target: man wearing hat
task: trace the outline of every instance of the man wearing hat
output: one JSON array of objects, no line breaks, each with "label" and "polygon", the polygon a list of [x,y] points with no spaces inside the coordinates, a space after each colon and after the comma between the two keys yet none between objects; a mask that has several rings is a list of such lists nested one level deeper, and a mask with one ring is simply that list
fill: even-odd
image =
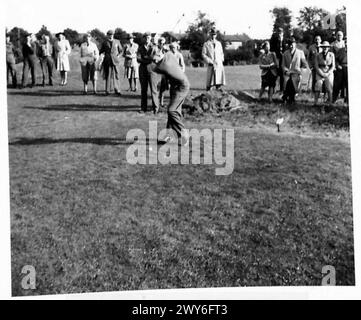
[{"label": "man wearing hat", "polygon": [[36,39],[34,34],[30,33],[26,34],[26,39],[24,44],[22,48],[23,60],[23,69],[22,82],[21,87],[26,87],[29,74],[29,70],[30,71],[32,80],[32,82],[31,86],[35,86],[36,82],[36,65],[37,57],[36,59],[37,48]]},{"label": "man wearing hat", "polygon": [[280,87],[280,91],[282,92],[284,88],[284,80],[282,68],[282,58],[287,46],[286,40],[284,38],[284,31],[282,27],[278,27],[274,33],[273,34],[270,40],[270,51],[275,53],[278,60],[278,64],[279,66],[278,71]]},{"label": "man wearing hat", "polygon": [[143,36],[143,42],[138,49],[138,53],[137,60],[139,63],[139,77],[141,88],[141,112],[147,112],[148,92],[148,86],[150,87],[151,91],[153,110],[155,112],[157,112],[159,105],[157,90],[154,86],[155,81],[151,81],[151,76],[155,77],[151,72],[152,57],[153,47],[151,34],[147,32]]},{"label": "man wearing hat", "polygon": [[315,62],[316,73],[315,96],[314,102],[316,106],[317,105],[320,94],[324,86],[326,90],[328,97],[328,102],[331,103],[332,101],[333,82],[334,78],[335,62],[335,58],[334,53],[330,51],[330,45],[328,41],[323,41],[321,45],[323,51],[317,55]]},{"label": "man wearing hat", "polygon": [[203,60],[207,63],[208,67],[207,69],[206,90],[210,90],[214,85],[217,89],[226,84],[225,78],[225,74],[223,64],[224,58],[223,49],[221,44],[216,38],[217,34],[215,29],[210,29],[210,39],[204,43],[202,50],[202,56]]},{"label": "man wearing hat", "polygon": [[[139,77],[138,63],[137,60],[138,44],[134,42],[134,37],[131,33],[128,37],[128,43],[125,45],[123,55],[125,59],[124,62],[125,71],[125,75],[127,78],[129,82],[129,87],[128,91],[136,91],[137,89],[137,80]],[[133,82],[134,84],[134,89],[133,86]]]},{"label": "man wearing hat", "polygon": [[97,46],[92,40],[91,42],[92,37],[90,33],[87,33],[84,37],[84,42],[80,46],[80,59],[82,78],[84,86],[83,93],[87,95],[87,88],[89,79],[92,82],[94,95],[97,91],[96,85],[97,77],[96,67],[95,64],[99,57],[99,51]]},{"label": "man wearing hat", "polygon": [[282,100],[291,104],[295,102],[295,95],[299,92],[299,88],[301,81],[301,69],[307,69],[308,65],[303,51],[296,48],[296,40],[292,37],[288,42],[289,49],[284,52],[282,59],[282,68],[284,79],[284,91],[283,95]]},{"label": "man wearing hat", "polygon": [[7,81],[9,84],[9,75],[11,76],[13,89],[17,87],[17,81],[16,62],[16,57],[15,59],[16,51],[14,45],[11,43],[10,38],[10,34],[6,33],[6,56],[7,76]]},{"label": "man wearing hat", "polygon": [[48,75],[48,83],[51,87],[53,84],[53,77],[54,61],[52,55],[53,57],[53,47],[51,43],[50,42],[50,37],[47,35],[43,34],[39,43],[38,52],[39,59],[43,77],[43,80],[42,85],[45,86],[46,75],[47,77]]},{"label": "man wearing hat", "polygon": [[114,31],[110,29],[107,33],[107,39],[103,43],[101,48],[99,52],[100,54],[104,54],[103,65],[102,63],[103,71],[103,76],[105,80],[105,91],[107,95],[110,93],[111,87],[113,87],[116,94],[120,96],[120,88],[119,69],[120,59],[122,52],[122,47],[119,40],[114,39]]}]

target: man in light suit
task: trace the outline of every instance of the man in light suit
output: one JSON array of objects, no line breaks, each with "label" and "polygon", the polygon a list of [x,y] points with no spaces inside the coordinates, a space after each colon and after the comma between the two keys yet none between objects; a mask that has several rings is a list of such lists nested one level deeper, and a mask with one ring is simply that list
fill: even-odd
[{"label": "man in light suit", "polygon": [[121,95],[120,91],[119,68],[120,63],[120,59],[122,52],[122,47],[119,40],[114,39],[114,31],[110,29],[107,33],[107,40],[103,43],[101,48],[98,54],[104,54],[103,67],[103,76],[105,80],[105,91],[107,96],[110,92],[111,86],[115,87],[114,88],[115,94]]},{"label": "man in light suit", "polygon": [[308,65],[303,51],[296,48],[296,42],[295,38],[291,38],[288,42],[289,48],[283,55],[282,60],[282,67],[284,78],[284,84],[285,86],[283,95],[282,100],[291,104],[295,102],[295,96],[299,91],[301,80],[301,69],[303,68],[307,69]]},{"label": "man in light suit", "polygon": [[210,90],[214,85],[218,90],[221,86],[226,84],[225,77],[225,73],[223,65],[224,57],[223,49],[221,44],[216,38],[217,34],[215,29],[211,29],[210,34],[210,39],[204,43],[202,50],[202,57],[208,66],[207,71],[206,90]]}]

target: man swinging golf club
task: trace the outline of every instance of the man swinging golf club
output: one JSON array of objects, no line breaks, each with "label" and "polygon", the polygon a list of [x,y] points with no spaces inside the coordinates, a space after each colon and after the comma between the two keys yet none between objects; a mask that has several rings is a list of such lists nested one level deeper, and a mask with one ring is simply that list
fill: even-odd
[{"label": "man swinging golf club", "polygon": [[[178,142],[183,145],[187,145],[189,140],[189,135],[188,130],[186,130],[181,119],[182,115],[182,105],[189,91],[190,87],[189,81],[179,65],[174,55],[170,52],[165,52],[161,50],[153,51],[154,72],[165,75],[169,79],[170,89],[170,101],[167,109],[168,114],[167,129],[173,129],[178,138]],[[163,140],[163,142],[168,142],[173,138],[168,134]]]}]

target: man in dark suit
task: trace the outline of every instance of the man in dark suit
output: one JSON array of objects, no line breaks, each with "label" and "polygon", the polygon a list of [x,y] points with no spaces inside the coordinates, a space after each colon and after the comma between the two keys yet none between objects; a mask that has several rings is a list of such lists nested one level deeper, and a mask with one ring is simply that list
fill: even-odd
[{"label": "man in dark suit", "polygon": [[120,91],[119,72],[120,59],[122,52],[122,47],[119,40],[114,39],[114,31],[110,29],[107,33],[107,40],[103,43],[101,48],[99,54],[104,54],[103,67],[103,74],[105,81],[105,90],[106,94],[110,94],[111,84],[113,84],[114,90],[117,95],[121,95]]},{"label": "man in dark suit", "polygon": [[277,30],[272,36],[270,40],[270,51],[275,53],[278,60],[278,66],[279,64],[278,73],[280,81],[280,91],[282,92],[284,88],[284,78],[282,68],[282,58],[283,54],[285,51],[287,46],[284,37],[284,33],[283,28],[279,27]]},{"label": "man in dark suit", "polygon": [[139,63],[139,77],[141,88],[141,112],[147,112],[148,92],[148,87],[150,87],[151,92],[153,112],[156,113],[159,108],[159,99],[157,87],[157,83],[159,82],[159,76],[153,71],[154,67],[154,64],[152,60],[152,55],[155,48],[154,44],[151,41],[151,33],[145,33],[143,37],[143,44],[139,46],[137,59]]},{"label": "man in dark suit", "polygon": [[14,45],[11,43],[9,34],[6,34],[6,56],[7,76],[7,82],[9,83],[8,78],[9,80],[9,75],[11,76],[12,80],[12,86],[16,89],[17,83],[16,62],[16,57],[15,59],[16,51]]},{"label": "man in dark suit", "polygon": [[32,82],[31,86],[35,86],[36,82],[36,66],[37,56],[36,54],[37,50],[37,46],[35,36],[35,35],[30,33],[26,35],[26,39],[25,44],[24,44],[22,49],[23,59],[24,60],[23,65],[23,69],[22,82],[21,87],[26,87],[29,73],[29,71],[31,72]]}]

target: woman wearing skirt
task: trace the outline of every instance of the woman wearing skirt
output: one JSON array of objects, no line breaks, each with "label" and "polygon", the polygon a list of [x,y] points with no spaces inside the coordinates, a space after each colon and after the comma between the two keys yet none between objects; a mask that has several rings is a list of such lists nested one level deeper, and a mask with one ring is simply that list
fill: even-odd
[{"label": "woman wearing skirt", "polygon": [[272,99],[275,89],[277,77],[278,61],[275,53],[270,51],[270,44],[267,40],[263,45],[262,48],[265,52],[260,55],[260,69],[262,70],[261,77],[261,88],[259,96],[259,100],[261,98],[267,87],[268,87],[268,99],[271,104]]}]

